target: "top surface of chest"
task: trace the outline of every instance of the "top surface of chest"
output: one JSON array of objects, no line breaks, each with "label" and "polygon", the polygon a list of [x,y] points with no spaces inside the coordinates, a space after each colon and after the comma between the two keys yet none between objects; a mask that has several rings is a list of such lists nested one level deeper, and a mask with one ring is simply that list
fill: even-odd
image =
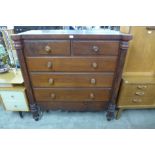
[{"label": "top surface of chest", "polygon": [[94,39],[111,40],[125,40],[127,41],[131,39],[131,35],[127,34],[124,34],[117,31],[98,30],[31,30],[33,31],[29,31],[21,33],[12,36],[14,40],[23,39]]}]

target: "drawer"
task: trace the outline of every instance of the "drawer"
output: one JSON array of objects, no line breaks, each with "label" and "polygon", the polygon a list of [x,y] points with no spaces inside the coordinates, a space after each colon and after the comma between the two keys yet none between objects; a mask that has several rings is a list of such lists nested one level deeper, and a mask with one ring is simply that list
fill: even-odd
[{"label": "drawer", "polygon": [[112,87],[113,77],[113,73],[31,73],[31,79],[33,87]]},{"label": "drawer", "polygon": [[82,89],[66,88],[48,88],[34,88],[34,93],[36,101],[40,102],[41,101],[108,101],[110,96],[110,88],[105,89],[101,88],[103,89],[84,88]]},{"label": "drawer", "polygon": [[82,57],[61,57],[43,58],[27,58],[27,63],[29,71],[71,71],[75,72],[77,71],[84,72],[89,71],[93,72],[100,71],[100,72],[107,71],[111,72],[115,71],[117,61],[117,57],[115,56],[108,56],[106,57],[93,57],[95,58],[89,57],[86,58]]},{"label": "drawer", "polygon": [[29,111],[27,100],[25,96],[24,92],[8,91],[0,91],[1,99],[2,99],[2,103],[3,103],[6,110],[11,111]]},{"label": "drawer", "polygon": [[130,97],[132,96],[137,97],[135,96],[139,97],[137,96],[151,97],[155,96],[155,85],[151,84],[153,85],[145,84],[135,84],[137,85],[133,84],[123,84],[122,87],[121,92],[121,96]]},{"label": "drawer", "polygon": [[98,41],[95,40],[91,41],[72,41],[71,44],[71,51],[73,55],[118,55],[119,47],[119,42],[113,41]]},{"label": "drawer", "polygon": [[66,101],[68,102],[50,101],[52,102],[38,102],[39,106],[41,106],[42,109],[47,110],[60,110],[75,111],[102,111],[106,109],[107,109],[107,102],[100,101],[96,102],[98,101],[90,102],[70,102]]},{"label": "drawer", "polygon": [[4,90],[6,91],[0,91],[0,94],[3,100],[3,102],[12,101],[13,102],[20,101],[24,101],[25,99],[24,93],[22,92],[14,91],[10,91]]},{"label": "drawer", "polygon": [[145,106],[143,105],[147,106],[151,105],[155,105],[155,97],[143,97],[145,98],[141,97],[121,97],[118,102],[118,106],[123,106],[121,107],[126,106]]},{"label": "drawer", "polygon": [[40,55],[70,55],[70,41],[64,40],[32,40],[30,41],[24,41],[24,49],[25,55],[29,56]]},{"label": "drawer", "polygon": [[5,101],[4,103],[3,101],[4,106],[7,111],[29,111],[28,104],[24,101],[19,101],[13,102],[9,101]]}]

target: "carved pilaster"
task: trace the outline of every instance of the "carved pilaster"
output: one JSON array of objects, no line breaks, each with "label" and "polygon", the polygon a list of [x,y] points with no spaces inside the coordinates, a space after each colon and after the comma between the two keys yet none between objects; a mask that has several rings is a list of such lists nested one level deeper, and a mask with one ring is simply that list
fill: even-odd
[{"label": "carved pilaster", "polygon": [[35,103],[31,103],[30,105],[30,109],[33,115],[33,118],[37,121],[41,119],[39,118],[41,118],[43,113],[42,112],[39,106]]},{"label": "carved pilaster", "polygon": [[127,52],[128,46],[129,48],[129,43],[126,41],[122,41],[120,44],[120,49],[125,52]]},{"label": "carved pilaster", "polygon": [[113,82],[114,84],[113,83],[112,94],[111,99],[108,106],[107,114],[106,117],[107,115],[107,120],[109,121],[115,118],[115,114],[116,102],[118,94],[118,91],[120,86],[122,75],[123,68],[124,64],[127,51],[128,47],[128,41],[121,41],[120,44],[120,49],[119,56],[117,64],[117,69],[115,73],[115,77]]},{"label": "carved pilaster", "polygon": [[22,48],[22,44],[20,40],[15,40],[14,39],[13,44],[16,50],[21,50]]},{"label": "carved pilaster", "polygon": [[42,113],[39,106],[35,103],[35,100],[33,95],[33,91],[31,86],[30,79],[28,72],[27,66],[26,65],[26,61],[24,55],[22,40],[19,37],[18,39],[13,37],[13,42],[15,49],[16,49],[19,60],[20,65],[22,73],[24,80],[24,84],[26,88],[26,93],[28,98],[30,110],[33,116],[33,118],[37,121],[41,118],[42,114]]}]

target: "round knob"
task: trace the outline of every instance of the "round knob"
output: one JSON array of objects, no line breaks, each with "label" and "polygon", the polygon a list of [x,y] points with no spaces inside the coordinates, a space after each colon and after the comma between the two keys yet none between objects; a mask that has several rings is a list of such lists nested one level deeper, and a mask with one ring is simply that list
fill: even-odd
[{"label": "round knob", "polygon": [[56,97],[56,96],[53,92],[51,95],[52,100],[53,99],[57,98]]},{"label": "round knob", "polygon": [[90,93],[90,98],[93,99],[95,98],[95,95],[92,93]]},{"label": "round knob", "polygon": [[48,62],[47,65],[48,68],[51,68],[52,66],[52,62]]},{"label": "round knob", "polygon": [[49,84],[52,84],[50,85],[54,84],[54,79],[50,78],[49,80]]},{"label": "round knob", "polygon": [[45,50],[47,53],[51,52],[51,47],[47,45],[46,47],[45,45]]},{"label": "round knob", "polygon": [[96,84],[96,81],[93,77],[91,80],[91,84]]},{"label": "round knob", "polygon": [[95,62],[93,62],[92,65],[93,68],[97,68],[97,63]]},{"label": "round knob", "polygon": [[94,52],[98,52],[99,51],[99,47],[97,46],[93,46],[93,50]]}]

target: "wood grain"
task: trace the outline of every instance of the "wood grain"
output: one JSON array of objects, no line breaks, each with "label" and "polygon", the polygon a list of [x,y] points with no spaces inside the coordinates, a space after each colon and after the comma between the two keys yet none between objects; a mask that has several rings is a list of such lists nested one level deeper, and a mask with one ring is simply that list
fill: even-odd
[{"label": "wood grain", "polygon": [[[72,41],[71,44],[71,50],[73,55],[109,55],[107,56],[114,55],[118,55],[119,47],[119,42],[117,41],[104,41],[96,40],[93,40],[89,41]],[[98,48],[98,50],[96,49],[95,51],[94,47]]]},{"label": "wood grain", "polygon": [[[154,106],[155,108],[155,98],[153,97],[143,97],[145,98],[137,97],[124,97],[120,98],[120,99],[118,103],[118,107],[123,106],[123,107],[130,106],[131,107],[132,106],[136,106],[138,108],[140,106],[146,106],[146,107],[150,105]],[[136,102],[132,101],[135,99],[140,100],[140,102]]]},{"label": "wood grain", "polygon": [[[110,96],[110,88],[104,89],[99,89],[95,88],[97,89],[91,88],[79,88],[81,89],[75,88],[48,88],[34,88],[34,91],[35,97],[38,102],[43,101],[108,101]],[[55,98],[52,98],[51,95],[55,94]],[[91,94],[95,95],[94,96],[94,98],[91,97]]]},{"label": "wood grain", "polygon": [[[28,56],[47,55],[51,56],[52,55],[70,55],[70,41],[64,40],[33,40],[27,41],[28,40],[24,41],[24,50],[26,55]],[[48,51],[46,51],[46,47],[48,46],[51,49]]]},{"label": "wood grain", "polygon": [[[124,84],[121,89],[121,96],[126,97],[138,97],[139,95],[137,94],[136,96],[136,93],[140,92],[144,94],[145,95],[140,96],[142,97],[144,98],[145,97],[151,97],[155,96],[155,85],[150,85],[143,83],[138,83],[140,84],[136,83],[138,84]],[[139,86],[142,86],[141,90],[139,87]],[[142,87],[144,86],[146,86],[146,88]]]},{"label": "wood grain", "polygon": [[111,73],[75,73],[31,73],[31,79],[33,87],[69,87],[112,87],[113,78],[113,74]]},{"label": "wood grain", "polygon": [[[39,57],[31,57],[27,58],[27,64],[30,72],[31,71],[53,71],[51,72],[60,71],[68,71],[75,72],[79,71],[84,72],[88,71],[95,72],[102,72],[104,71],[109,72],[107,71],[111,72],[115,71],[116,66],[117,58],[116,56],[109,56],[105,57],[67,57],[51,57],[45,58]],[[47,66],[49,62],[53,64],[52,65],[49,69]],[[93,66],[94,62],[98,66],[94,67]]]},{"label": "wood grain", "polygon": [[133,36],[133,40],[130,42],[127,56],[126,61],[124,68],[124,72],[123,75],[154,75],[155,73],[155,60],[154,62],[155,54],[155,42],[154,44],[155,36],[155,31],[153,31],[150,33],[148,33],[148,30],[143,26],[133,26],[135,27],[131,27],[131,33]]},{"label": "wood grain", "polygon": [[102,102],[104,101],[100,102],[99,101],[97,102],[98,101],[90,102],[79,102],[81,101],[75,102],[67,102],[69,101],[65,102],[66,101],[62,102],[50,101],[52,102],[38,102],[39,105],[42,109],[47,110],[51,109],[54,110],[59,110],[63,111],[61,110],[68,111],[83,111],[81,112],[88,111],[102,111],[106,109],[107,107],[107,102]]}]

